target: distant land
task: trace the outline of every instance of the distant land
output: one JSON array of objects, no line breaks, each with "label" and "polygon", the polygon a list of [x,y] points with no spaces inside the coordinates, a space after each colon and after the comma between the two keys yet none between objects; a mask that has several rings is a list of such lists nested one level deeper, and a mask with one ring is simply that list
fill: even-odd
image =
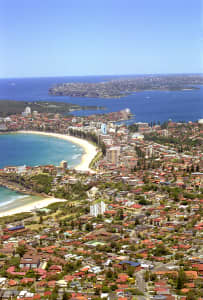
[{"label": "distant land", "polygon": [[188,75],[181,75],[146,75],[126,77],[113,80],[94,83],[80,82],[72,82],[62,83],[49,88],[49,94],[59,96],[83,97],[94,98],[118,98],[130,95],[135,92],[151,90],[171,91],[184,90],[191,90],[198,89],[197,85],[203,84],[203,77],[201,74],[197,75],[192,74]]},{"label": "distant land", "polygon": [[36,111],[39,113],[54,113],[52,114],[59,113],[65,115],[74,111],[79,110],[91,110],[104,109],[104,107],[92,106],[82,106],[75,104],[60,102],[47,102],[43,101],[29,102],[25,101],[5,100],[0,100],[0,117],[3,117],[14,114],[19,114],[24,111],[26,106],[30,107],[32,111]]}]

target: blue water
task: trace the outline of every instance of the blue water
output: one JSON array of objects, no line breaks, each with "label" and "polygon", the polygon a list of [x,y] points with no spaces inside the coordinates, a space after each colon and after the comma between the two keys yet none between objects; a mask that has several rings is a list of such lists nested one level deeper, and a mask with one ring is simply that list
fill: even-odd
[{"label": "blue water", "polygon": [[85,77],[62,77],[13,79],[0,79],[0,99],[35,101],[62,101],[82,105],[88,105],[105,106],[107,110],[103,111],[99,110],[93,111],[80,111],[75,112],[75,115],[88,115],[94,113],[100,113],[116,111],[126,108],[131,108],[132,113],[136,115],[135,120],[145,122],[158,121],[163,122],[169,119],[176,121],[195,121],[203,117],[203,104],[202,100],[203,96],[203,86],[199,86],[200,90],[182,91],[151,91],[139,92],[129,96],[117,99],[79,98],[81,97],[74,98],[66,96],[54,96],[48,95],[48,89],[55,84],[66,82],[97,82],[111,79],[116,77],[110,76],[87,76]]},{"label": "blue water", "polygon": [[[203,117],[203,86],[199,86],[200,90],[184,91],[151,91],[139,92],[129,96],[118,99],[75,98],[64,96],[54,96],[48,95],[48,89],[54,85],[65,82],[97,82],[116,78],[116,76],[90,76],[86,77],[68,77],[32,78],[10,79],[0,79],[0,99],[32,101],[50,101],[67,102],[82,105],[88,105],[105,106],[107,110],[85,111],[78,111],[73,114],[83,116],[95,113],[100,113],[116,111],[127,108],[130,108],[135,117],[134,121],[140,121],[145,122],[158,121],[163,122],[169,119],[176,121],[195,121]],[[25,165],[53,164],[57,165],[60,161],[64,159],[68,161],[69,167],[78,164],[83,150],[77,146],[62,140],[34,135],[0,135],[0,168],[9,165]],[[19,194],[0,187],[0,202],[7,202],[19,197]]]},{"label": "blue water", "polygon": [[[50,164],[58,165],[63,160],[67,160],[69,167],[73,167],[80,163],[81,157],[83,153],[83,149],[79,146],[64,140],[52,137],[43,136],[31,134],[4,134],[0,136],[0,168],[7,166],[19,166],[23,165],[32,166]],[[15,192],[6,188],[0,187],[0,212],[2,205],[7,205],[12,202],[16,200],[22,201],[22,197],[26,197],[24,195]]]},{"label": "blue water", "polygon": [[0,213],[1,211],[1,207],[5,205],[7,205],[12,202],[18,199],[21,199],[26,196],[19,193],[6,188],[0,186]]},{"label": "blue water", "polygon": [[83,153],[83,149],[79,146],[67,141],[53,137],[43,136],[32,134],[5,134],[0,136],[0,168],[7,166],[20,166],[22,165],[33,166],[49,164],[59,165],[60,161],[65,160],[67,161],[70,167],[76,166],[80,162],[81,156]]}]

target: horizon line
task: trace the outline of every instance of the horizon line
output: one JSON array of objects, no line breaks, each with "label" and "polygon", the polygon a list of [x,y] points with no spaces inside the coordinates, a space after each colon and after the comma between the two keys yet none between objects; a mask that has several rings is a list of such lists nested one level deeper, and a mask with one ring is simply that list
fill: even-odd
[{"label": "horizon line", "polygon": [[174,73],[170,72],[172,73],[139,73],[121,74],[109,74],[91,75],[63,75],[39,76],[14,77],[0,77],[0,79],[26,79],[43,78],[55,78],[72,77],[99,77],[110,76],[108,77],[117,76],[131,76],[154,75],[203,75],[203,72],[194,72],[190,73],[180,72]]}]

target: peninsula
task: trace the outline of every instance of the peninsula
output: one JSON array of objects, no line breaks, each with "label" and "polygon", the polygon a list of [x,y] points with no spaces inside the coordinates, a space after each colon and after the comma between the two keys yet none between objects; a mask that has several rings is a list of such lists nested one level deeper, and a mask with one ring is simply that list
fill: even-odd
[{"label": "peninsula", "polygon": [[100,109],[98,110],[104,109],[104,107],[90,106],[82,106],[75,104],[68,103],[62,102],[53,102],[39,101],[29,102],[25,101],[5,100],[1,100],[0,103],[0,117],[4,117],[9,115],[18,114],[22,112],[28,105],[32,111],[36,111],[39,113],[47,113],[54,114],[59,113],[63,115],[65,115],[74,111],[79,110],[95,110]]},{"label": "peninsula", "polygon": [[58,85],[54,86],[49,89],[49,94],[53,95],[62,96],[78,97],[99,98],[118,98],[130,95],[133,93],[140,91],[153,90],[171,91],[180,90],[189,90],[198,89],[198,85],[203,84],[203,79],[202,75],[179,75],[149,75],[125,77],[112,80],[93,83],[83,82],[74,82],[62,83]]}]

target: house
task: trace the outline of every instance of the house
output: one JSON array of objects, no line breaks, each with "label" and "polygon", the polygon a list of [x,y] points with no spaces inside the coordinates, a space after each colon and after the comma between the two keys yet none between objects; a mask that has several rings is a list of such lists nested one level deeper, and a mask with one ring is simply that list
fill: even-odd
[{"label": "house", "polygon": [[20,268],[25,268],[25,267],[30,269],[37,268],[39,267],[40,263],[40,257],[38,255],[34,255],[31,253],[27,253],[21,258],[20,263]]},{"label": "house", "polygon": [[62,271],[62,267],[59,265],[52,265],[49,269],[49,271],[55,271],[56,273],[60,273]]},{"label": "house", "polygon": [[4,247],[0,249],[0,254],[7,255],[5,256],[12,257],[14,255],[15,251],[13,247],[9,246],[5,247]]},{"label": "house", "polygon": [[140,264],[141,263],[132,261],[124,260],[119,263],[119,264],[125,266],[129,266],[134,267],[137,271],[140,267]]}]

